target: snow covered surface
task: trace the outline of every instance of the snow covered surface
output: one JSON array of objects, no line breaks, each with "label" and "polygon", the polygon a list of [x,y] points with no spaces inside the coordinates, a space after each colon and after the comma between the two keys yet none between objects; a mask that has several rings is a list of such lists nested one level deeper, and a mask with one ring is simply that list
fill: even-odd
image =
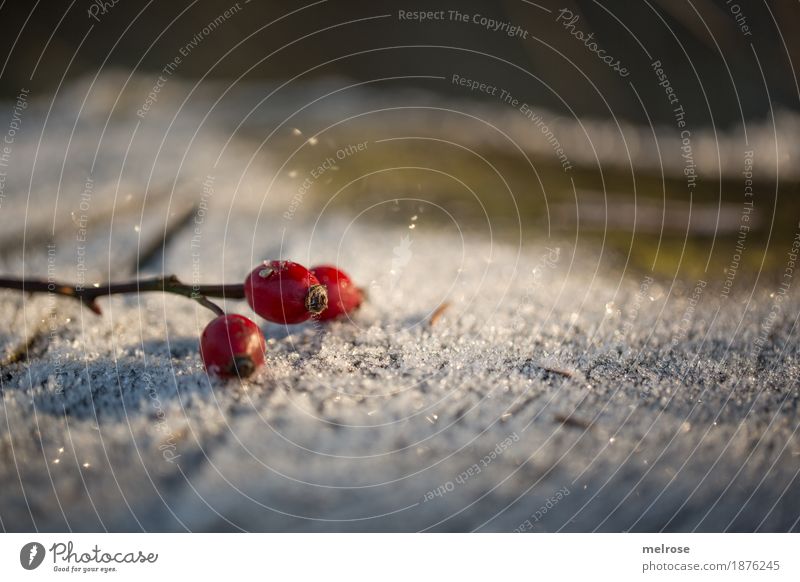
[{"label": "snow covered surface", "polygon": [[[428,223],[431,206],[397,203],[408,224],[387,227],[365,216],[303,213],[303,202],[290,220],[283,217],[297,188],[263,155],[248,167],[252,146],[202,120],[205,108],[185,109],[168,131],[171,116],[115,115],[104,128],[108,109],[89,101],[76,128],[73,119],[81,101],[67,93],[47,118],[49,103],[34,103],[26,111],[0,209],[3,272],[90,282],[131,278],[131,258],[186,202],[200,206],[191,224],[170,241],[161,263],[142,274],[174,273],[187,282],[237,282],[262,258],[338,263],[369,291],[370,300],[351,322],[285,328],[260,322],[268,338],[268,371],[248,382],[209,380],[199,361],[197,337],[211,314],[185,298],[148,294],[99,300],[105,314],[99,318],[68,299],[0,292],[0,347],[6,356],[38,332],[26,361],[2,367],[0,375],[0,526],[6,530],[247,530],[274,531],[427,530],[444,531],[797,530],[800,511],[798,404],[797,292],[776,303],[773,284],[722,299],[718,280],[696,292],[694,283],[655,281],[624,270],[624,262],[570,240],[521,246],[492,240],[488,234]],[[21,233],[50,235],[21,251]],[[427,321],[443,301],[450,305],[432,327]],[[248,314],[246,303],[233,301],[226,308]],[[107,106],[115,95],[91,98]]]}]

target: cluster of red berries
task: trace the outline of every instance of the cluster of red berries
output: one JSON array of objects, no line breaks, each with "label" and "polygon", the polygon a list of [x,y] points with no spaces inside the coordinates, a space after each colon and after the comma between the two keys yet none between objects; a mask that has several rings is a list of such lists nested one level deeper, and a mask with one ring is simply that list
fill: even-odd
[{"label": "cluster of red berries", "polygon": [[[323,321],[331,320],[345,316],[359,307],[363,299],[363,291],[353,284],[349,276],[335,267],[324,265],[309,270],[299,264],[289,261],[265,261],[250,273],[244,283],[244,292],[249,305],[258,315],[271,322],[283,324],[298,324],[313,318]],[[209,323],[202,333],[200,343],[202,360],[208,372],[223,377],[248,377],[264,364],[265,359],[266,341],[258,325],[241,314],[220,315]]]}]

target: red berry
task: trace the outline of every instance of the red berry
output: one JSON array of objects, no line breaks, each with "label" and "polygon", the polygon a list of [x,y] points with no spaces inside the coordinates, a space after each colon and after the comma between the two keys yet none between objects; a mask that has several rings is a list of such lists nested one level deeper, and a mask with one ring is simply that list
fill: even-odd
[{"label": "red berry", "polygon": [[348,275],[335,267],[328,265],[323,265],[312,268],[311,272],[327,290],[328,298],[328,307],[319,316],[319,320],[330,320],[350,313],[358,308],[363,300],[363,291],[354,284]]},{"label": "red berry", "polygon": [[241,315],[234,314],[219,316],[210,322],[203,331],[200,342],[201,356],[206,369],[210,373],[223,377],[248,377],[264,364],[264,355],[266,347],[266,341],[259,327],[251,320]]},{"label": "red berry", "polygon": [[256,267],[245,280],[244,289],[247,300],[253,310],[265,319],[276,323],[291,324],[300,323],[325,310],[327,306],[327,294],[325,288],[305,267],[290,261],[266,261],[261,265]]}]

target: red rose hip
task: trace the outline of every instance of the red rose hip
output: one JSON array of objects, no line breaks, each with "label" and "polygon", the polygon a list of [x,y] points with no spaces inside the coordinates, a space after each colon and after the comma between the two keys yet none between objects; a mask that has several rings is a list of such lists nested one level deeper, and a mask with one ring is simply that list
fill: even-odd
[{"label": "red rose hip", "polygon": [[327,292],[314,275],[303,266],[290,261],[266,261],[251,272],[244,283],[244,292],[250,306],[258,315],[271,322],[286,324],[294,324],[303,322],[325,310],[328,303]]},{"label": "red rose hip", "polygon": [[209,373],[222,377],[248,377],[264,364],[264,355],[266,347],[265,339],[259,327],[251,320],[241,315],[234,314],[219,316],[210,322],[203,331],[200,342],[201,355],[205,368]]},{"label": "red rose hip", "polygon": [[357,309],[363,301],[363,291],[355,285],[347,274],[333,266],[327,265],[321,265],[311,269],[311,273],[326,287],[328,298],[328,307],[318,315],[320,320],[331,320],[348,314]]}]

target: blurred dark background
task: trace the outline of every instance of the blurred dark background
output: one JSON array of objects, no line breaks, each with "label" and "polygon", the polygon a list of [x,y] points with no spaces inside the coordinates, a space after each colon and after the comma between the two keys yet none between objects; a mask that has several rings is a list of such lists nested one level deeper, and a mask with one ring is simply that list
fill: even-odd
[{"label": "blurred dark background", "polygon": [[[308,172],[343,144],[397,137],[406,129],[431,140],[374,146],[313,185],[305,209],[324,204],[339,187],[346,190],[337,200],[347,212],[395,197],[424,197],[446,206],[460,221],[485,226],[484,212],[497,224],[496,233],[546,235],[616,250],[623,265],[674,275],[723,277],[735,254],[744,198],[744,152],[754,150],[754,207],[742,272],[780,269],[800,218],[800,170],[797,165],[800,93],[794,62],[800,62],[800,2],[726,0],[558,1],[540,0],[401,2],[197,0],[193,1],[7,0],[0,5],[2,59],[0,96],[10,101],[25,87],[38,99],[71,84],[105,75],[109,106],[126,76],[134,78],[116,111],[133,118],[166,65],[186,52],[172,76],[168,91],[153,107],[165,112],[180,103],[193,82],[203,78],[206,100],[230,99],[214,110],[225,129],[261,148],[276,159],[291,160],[283,169],[290,193]],[[478,123],[446,113],[445,108],[485,107],[480,112],[517,136],[543,137],[536,126],[498,98],[451,83],[455,73],[506,90],[541,113],[565,147],[573,166],[567,173],[548,144],[527,147],[535,165]],[[658,60],[686,112],[698,174],[696,187],[688,188],[675,113],[652,66]],[[471,202],[448,181],[424,173],[374,172],[377,167],[427,165],[434,159],[437,170],[461,177],[481,204]],[[423,22],[400,18],[400,12],[454,10],[469,15],[466,23],[448,18]],[[574,35],[593,34],[597,44],[630,72],[621,77]],[[477,148],[492,168],[476,162],[474,154],[442,146],[442,137]],[[473,16],[518,27],[513,37],[474,22]],[[291,122],[305,130],[294,134],[282,124],[287,113],[315,104]],[[348,89],[335,100],[324,93],[357,82],[371,82],[364,92]],[[319,132],[327,132],[316,148],[299,148],[297,144]],[[571,30],[557,19],[562,9],[577,17]],[[288,80],[293,82],[261,104],[270,87]],[[354,113],[382,107],[383,114],[360,117]],[[230,95],[240,88],[244,96],[239,102]]]},{"label": "blurred dark background", "polygon": [[[337,76],[359,80],[406,74],[423,75],[468,68],[470,74],[490,82],[500,80],[517,96],[555,111],[567,112],[560,95],[578,115],[605,118],[611,109],[618,118],[647,122],[627,82],[634,83],[644,103],[661,103],[661,90],[654,82],[649,60],[640,45],[663,63],[694,122],[726,126],[766,115],[770,104],[789,109],[798,109],[798,83],[789,61],[800,62],[800,39],[795,30],[800,21],[800,4],[791,1],[759,2],[712,0],[578,1],[536,2],[554,12],[549,14],[524,0],[413,2],[359,2],[334,0],[302,3],[254,0],[213,32],[213,42],[201,42],[176,72],[177,76],[234,79],[245,73],[246,80],[287,79],[336,57],[345,57],[306,73],[304,78]],[[0,81],[2,96],[12,98],[23,85],[39,94],[77,77],[105,69],[159,71],[201,28],[237,3],[230,1],[195,0],[91,2],[87,0],[8,0],[0,10],[3,32],[0,45],[6,57]],[[512,22],[529,32],[528,39],[515,38],[469,23],[434,21],[422,23],[397,21],[397,10],[451,10]],[[632,74],[624,80],[552,21],[560,8],[568,8],[581,18],[576,28],[592,33],[607,53],[622,59]],[[487,53],[516,64],[541,80],[522,74],[509,74],[509,68],[480,53]],[[671,115],[666,107],[651,107],[652,121],[668,123]],[[441,83],[438,90],[457,93],[457,88]],[[248,70],[274,50],[279,53]],[[426,46],[467,48],[470,52]],[[391,49],[419,44],[417,49]],[[392,18],[369,18],[390,13]],[[753,59],[753,44],[759,59]]]}]

